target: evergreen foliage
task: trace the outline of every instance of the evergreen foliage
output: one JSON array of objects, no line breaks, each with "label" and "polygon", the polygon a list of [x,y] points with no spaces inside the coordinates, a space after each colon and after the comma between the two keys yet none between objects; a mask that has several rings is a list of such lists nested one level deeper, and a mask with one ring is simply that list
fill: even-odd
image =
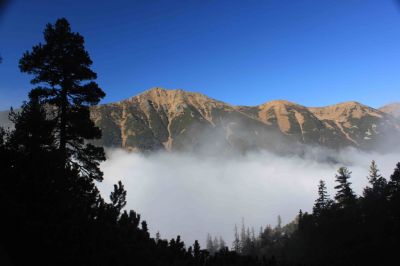
[{"label": "evergreen foliage", "polygon": [[320,215],[325,211],[329,209],[333,203],[333,201],[329,198],[329,194],[328,194],[325,182],[322,180],[320,180],[318,188],[318,197],[313,208],[313,213],[316,215]]},{"label": "evergreen foliage", "polygon": [[355,203],[356,197],[351,187],[351,182],[348,181],[351,177],[351,172],[345,167],[340,167],[337,172],[336,176],[335,176],[337,184],[338,182],[339,184],[334,188],[337,190],[337,194],[335,195],[335,199],[339,205],[339,206],[344,207]]},{"label": "evergreen foliage", "polygon": [[78,33],[72,32],[68,21],[63,18],[57,20],[54,25],[47,24],[43,34],[45,42],[34,46],[31,51],[25,52],[19,63],[20,71],[33,75],[31,83],[37,85],[30,93],[31,98],[35,98],[48,105],[49,113],[51,110],[51,119],[55,123],[54,132],[57,137],[57,143],[59,152],[58,156],[63,164],[72,166],[78,169],[81,174],[98,181],[102,181],[102,174],[98,167],[100,161],[105,160],[103,148],[92,145],[84,140],[96,139],[101,137],[101,132],[99,128],[95,127],[94,122],[90,119],[89,106],[97,104],[105,95],[94,81],[97,77],[96,73],[91,70],[92,61],[84,46],[84,38]]}]

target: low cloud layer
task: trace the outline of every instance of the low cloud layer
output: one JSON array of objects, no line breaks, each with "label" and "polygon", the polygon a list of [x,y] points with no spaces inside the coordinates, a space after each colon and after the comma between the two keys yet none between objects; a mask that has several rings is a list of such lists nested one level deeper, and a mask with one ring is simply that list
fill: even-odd
[{"label": "low cloud layer", "polygon": [[317,195],[318,180],[322,179],[326,181],[330,194],[334,195],[334,178],[337,168],[344,165],[349,167],[352,172],[353,189],[360,195],[367,182],[368,167],[372,159],[376,160],[383,175],[388,179],[400,157],[400,153],[382,154],[361,152],[351,149],[336,152],[318,149],[310,149],[302,156],[279,156],[266,152],[250,153],[246,155],[223,158],[210,156],[199,156],[187,153],[157,153],[148,155],[126,152],[122,150],[107,150],[108,160],[101,165],[106,177],[99,187],[103,194],[107,199],[114,183],[121,179],[127,191],[127,208],[139,212],[148,223],[152,235],[159,231],[162,237],[169,239],[180,234],[186,244],[191,245],[196,238],[204,245],[207,233],[224,238],[229,245],[232,241],[234,225],[240,223],[243,216],[247,225],[254,226],[257,231],[259,227],[269,224],[276,225],[277,215],[281,215],[284,223],[290,222],[300,210],[310,211]]}]

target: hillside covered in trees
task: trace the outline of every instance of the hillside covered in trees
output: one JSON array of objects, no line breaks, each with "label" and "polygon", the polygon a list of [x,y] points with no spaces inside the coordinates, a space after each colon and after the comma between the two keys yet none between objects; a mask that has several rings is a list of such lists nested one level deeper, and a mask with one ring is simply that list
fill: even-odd
[{"label": "hillside covered in trees", "polygon": [[331,265],[393,265],[400,242],[400,162],[389,179],[382,178],[375,163],[371,164],[369,183],[360,197],[355,194],[351,186],[351,173],[345,166],[339,169],[336,176],[336,193],[332,199],[328,196],[324,181],[319,183],[318,196],[311,214],[300,212],[294,222],[284,226],[279,222],[275,228],[267,227],[256,236],[253,230],[236,230],[234,243],[230,244],[217,239],[202,249],[197,241],[191,245],[183,243],[179,236],[170,240],[162,239],[159,234],[154,238],[149,235],[147,222],[135,211],[125,209],[127,192],[121,182],[116,183],[108,199],[104,199],[95,185],[104,178],[98,164],[105,159],[104,150],[86,141],[101,138],[101,132],[90,118],[89,107],[97,104],[105,94],[95,81],[98,75],[90,69],[92,62],[84,46],[84,38],[78,33],[72,32],[67,19],[59,19],[53,24],[47,24],[44,33],[44,43],[35,46],[24,54],[19,65],[21,71],[32,75],[31,83],[35,85],[19,113],[9,113],[16,129],[0,131],[0,210],[2,214],[1,224],[0,253],[3,265]]},{"label": "hillside covered in trees", "polygon": [[[310,213],[300,211],[295,220],[287,225],[282,226],[280,216],[276,227],[260,228],[259,233],[255,234],[254,228],[245,227],[243,221],[240,231],[236,227],[232,249],[239,254],[252,256],[264,260],[268,258],[269,262],[278,265],[391,265],[396,259],[396,251],[399,246],[400,232],[399,228],[400,222],[399,203],[400,162],[396,166],[394,172],[388,180],[381,175],[376,163],[372,161],[368,178],[369,184],[365,187],[361,196],[356,195],[351,186],[351,172],[345,167],[339,168],[335,177],[336,184],[335,188],[336,193],[332,199],[328,194],[325,182],[321,179],[318,186],[318,196]],[[215,245],[209,239],[208,251],[215,251]]]}]

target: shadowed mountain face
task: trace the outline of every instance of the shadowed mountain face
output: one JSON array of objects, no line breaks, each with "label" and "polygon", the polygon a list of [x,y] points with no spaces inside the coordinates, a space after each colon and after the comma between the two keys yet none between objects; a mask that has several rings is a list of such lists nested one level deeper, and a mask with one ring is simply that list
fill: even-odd
[{"label": "shadowed mountain face", "polygon": [[[351,146],[368,150],[378,150],[398,147],[400,136],[400,122],[399,118],[400,104],[387,105],[378,110],[355,102],[347,102],[324,107],[307,107],[281,100],[273,101],[257,106],[233,106],[223,102],[212,99],[202,94],[189,92],[182,90],[167,90],[160,88],[155,88],[128,99],[120,102],[96,106],[91,109],[91,116],[95,123],[102,129],[103,135],[101,140],[95,143],[107,147],[121,147],[128,150],[137,151],[172,150],[195,151],[204,153],[234,151],[244,152],[248,150],[265,149],[272,151],[284,153],[293,152],[301,152],[304,144],[327,147],[336,149]],[[0,124],[9,126],[6,117],[7,112],[0,112]]]},{"label": "shadowed mountain face", "polygon": [[211,150],[235,150],[242,151],[257,149],[265,149],[284,152],[297,149],[304,144],[318,145],[333,148],[352,146],[364,149],[377,149],[389,136],[394,139],[400,136],[400,122],[391,115],[356,102],[348,102],[325,107],[316,107],[310,108],[286,101],[273,101],[257,106],[233,106],[223,102],[215,100],[201,94],[188,92],[181,90],[167,90],[159,88],[154,88],[139,95],[117,103],[101,105],[93,108],[91,114],[94,121],[103,131],[103,137],[99,144],[115,147],[122,147],[129,150],[143,151],[164,149],[169,150],[194,150],[204,152]]}]

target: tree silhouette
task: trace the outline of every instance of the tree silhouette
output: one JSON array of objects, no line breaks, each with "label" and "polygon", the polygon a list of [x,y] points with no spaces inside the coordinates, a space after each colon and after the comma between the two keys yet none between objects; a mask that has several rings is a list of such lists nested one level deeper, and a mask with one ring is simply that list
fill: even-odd
[{"label": "tree silhouette", "polygon": [[200,257],[200,246],[198,242],[198,240],[195,240],[194,244],[193,245],[193,251],[194,257],[197,261]]},{"label": "tree silhouette", "polygon": [[92,61],[84,46],[84,38],[78,33],[72,32],[68,21],[63,18],[57,20],[54,25],[47,24],[44,33],[44,44],[35,45],[30,52],[25,52],[19,63],[20,70],[34,76],[30,83],[39,85],[30,92],[30,97],[38,99],[42,102],[48,104],[49,108],[53,113],[53,119],[55,123],[55,134],[57,135],[60,158],[64,165],[68,164],[78,168],[80,172],[90,178],[97,180],[102,180],[102,174],[98,167],[98,162],[105,159],[103,149],[84,142],[87,140],[101,137],[101,132],[90,119],[89,106],[97,104],[105,95],[104,93],[93,80],[98,77],[90,68]]},{"label": "tree silhouette", "polygon": [[370,185],[372,186],[370,187],[366,187],[363,192],[364,197],[372,196],[383,197],[386,192],[387,181],[386,180],[379,172],[379,170],[375,161],[373,159],[370,166],[369,176],[367,177]]},{"label": "tree silhouette", "polygon": [[[400,161],[396,166],[393,173],[390,177],[390,181],[389,181],[388,186],[389,194],[388,192],[389,204],[390,222],[395,225],[392,229],[391,234],[394,239],[400,239]],[[392,243],[391,248],[393,248],[396,246]]]},{"label": "tree silhouette", "polygon": [[239,253],[241,249],[240,244],[240,240],[237,226],[235,223],[234,232],[234,240],[232,245],[232,249],[236,252]]},{"label": "tree silhouette", "polygon": [[335,175],[336,180],[335,181],[340,184],[335,186],[336,191],[337,189],[337,194],[335,195],[335,199],[341,207],[347,206],[355,203],[356,197],[351,187],[351,182],[348,181],[351,177],[351,172],[345,167],[340,167],[337,172],[336,177]]},{"label": "tree silhouette", "polygon": [[26,152],[34,154],[42,150],[53,150],[55,140],[52,133],[54,125],[53,121],[47,119],[47,115],[45,109],[37,97],[30,97],[30,101],[23,104],[20,112],[15,112],[12,108],[8,117],[14,124],[15,129],[10,136],[10,145],[13,145],[17,149],[21,150],[22,149]]},{"label": "tree silhouette", "polygon": [[397,163],[395,170],[394,168],[394,172],[390,177],[389,185],[390,195],[391,197],[395,197],[396,195],[400,193],[400,163]]},{"label": "tree silhouette", "polygon": [[313,209],[313,213],[316,215],[320,215],[322,213],[321,212],[325,211],[330,208],[330,207],[333,203],[331,199],[329,198],[329,194],[328,194],[325,182],[322,180],[319,181],[318,192],[318,197],[316,201],[315,202]]},{"label": "tree silhouette", "polygon": [[114,190],[110,195],[110,199],[114,208],[120,212],[122,209],[126,204],[126,193],[127,193],[121,181],[118,181],[118,184],[114,185]]}]

